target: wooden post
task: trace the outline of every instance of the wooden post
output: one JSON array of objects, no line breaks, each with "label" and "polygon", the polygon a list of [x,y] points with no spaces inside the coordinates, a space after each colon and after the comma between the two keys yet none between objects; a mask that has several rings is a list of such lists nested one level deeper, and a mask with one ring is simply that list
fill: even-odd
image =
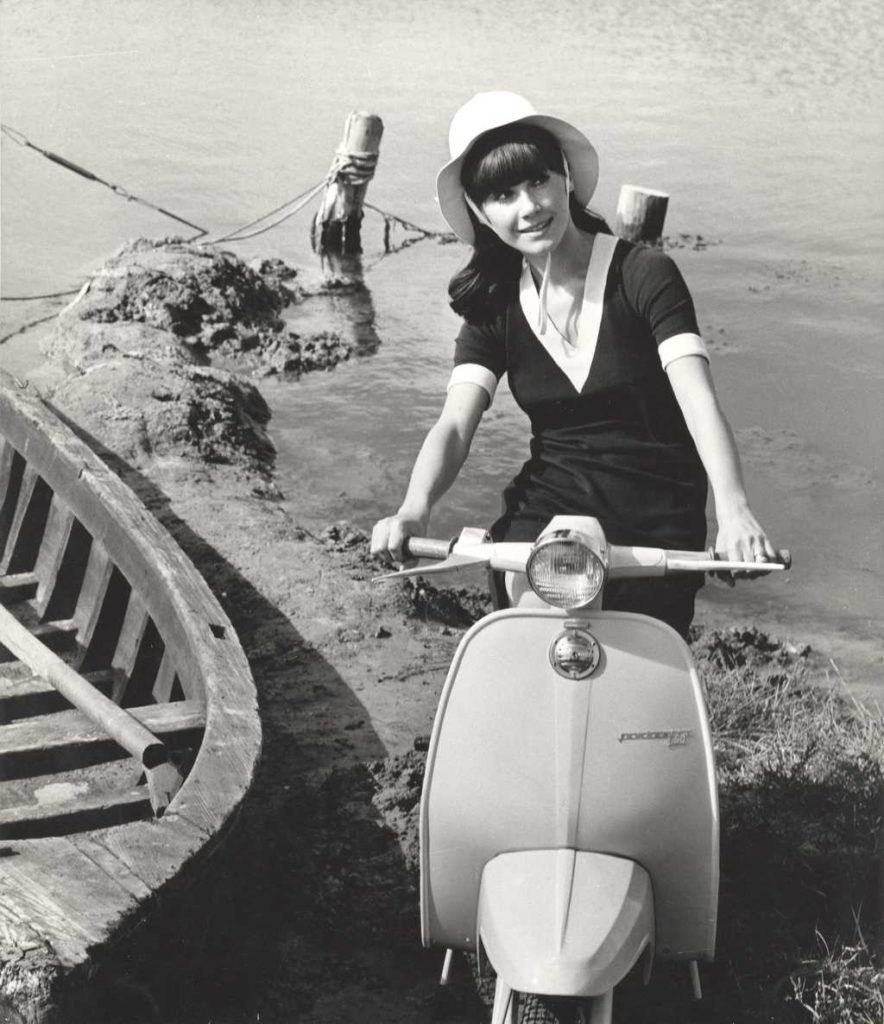
[{"label": "wooden post", "polygon": [[312,223],[311,240],[314,251],[321,253],[359,254],[362,250],[360,232],[363,215],[363,204],[369,181],[374,175],[384,123],[377,115],[356,111],[349,115],[345,124],[344,135],[329,172],[330,180],[325,192],[321,206]]},{"label": "wooden post", "polygon": [[630,185],[622,185],[616,213],[614,233],[625,240],[633,242],[657,242],[662,236],[669,198],[668,194],[658,191]]}]

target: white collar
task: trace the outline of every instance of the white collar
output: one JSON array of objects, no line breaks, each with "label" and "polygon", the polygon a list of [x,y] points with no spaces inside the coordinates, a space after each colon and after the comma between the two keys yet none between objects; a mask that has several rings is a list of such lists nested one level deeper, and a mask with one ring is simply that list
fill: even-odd
[{"label": "white collar", "polygon": [[597,234],[594,240],[586,275],[577,342],[573,345],[566,341],[557,330],[540,331],[541,303],[528,262],[524,260],[520,286],[520,302],[523,313],[533,334],[570,381],[577,392],[581,392],[588,378],[597,345],[602,316],[604,295],[611,261],[617,242],[616,236]]}]

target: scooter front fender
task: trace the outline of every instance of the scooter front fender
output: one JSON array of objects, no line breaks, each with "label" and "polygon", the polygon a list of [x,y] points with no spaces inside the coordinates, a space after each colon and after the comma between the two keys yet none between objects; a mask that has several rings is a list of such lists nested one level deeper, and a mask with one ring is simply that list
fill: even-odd
[{"label": "scooter front fender", "polygon": [[502,854],[489,861],[482,874],[478,915],[479,941],[499,977],[514,990],[550,995],[587,997],[603,995],[623,979],[645,950],[653,957],[654,927],[653,893],[649,875],[639,864],[624,858],[567,849],[522,851]]},{"label": "scooter front fender", "polygon": [[[718,809],[711,741],[700,682],[683,638],[662,622],[632,613],[592,611],[577,617],[542,609],[509,609],[489,614],[466,633],[453,662],[439,704],[428,753],[421,806],[421,924],[424,944],[475,950],[480,882],[487,863],[499,855],[519,851],[568,849],[608,854],[641,864],[653,880],[656,954],[667,959],[707,959],[713,956],[718,888]],[[598,646],[598,666],[585,678],[564,677],[553,665],[555,648],[572,626],[591,634]]]}]

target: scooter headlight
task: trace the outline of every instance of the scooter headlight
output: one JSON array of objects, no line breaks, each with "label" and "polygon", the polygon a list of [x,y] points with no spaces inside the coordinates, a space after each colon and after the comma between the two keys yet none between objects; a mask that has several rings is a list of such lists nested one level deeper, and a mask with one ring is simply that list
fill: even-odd
[{"label": "scooter headlight", "polygon": [[567,609],[581,608],[591,603],[603,587],[605,576],[605,566],[599,557],[575,536],[554,536],[539,542],[529,556],[526,571],[530,586],[541,599],[554,606]]}]

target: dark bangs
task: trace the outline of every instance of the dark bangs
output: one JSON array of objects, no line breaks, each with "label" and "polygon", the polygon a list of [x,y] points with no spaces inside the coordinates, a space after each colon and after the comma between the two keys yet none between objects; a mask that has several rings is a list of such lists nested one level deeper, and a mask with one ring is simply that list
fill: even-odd
[{"label": "dark bangs", "polygon": [[475,203],[480,204],[491,195],[508,189],[521,182],[545,177],[549,172],[564,173],[564,164],[560,148],[554,137],[542,129],[529,125],[507,125],[484,134],[468,153],[461,170],[461,182],[466,192]]}]

